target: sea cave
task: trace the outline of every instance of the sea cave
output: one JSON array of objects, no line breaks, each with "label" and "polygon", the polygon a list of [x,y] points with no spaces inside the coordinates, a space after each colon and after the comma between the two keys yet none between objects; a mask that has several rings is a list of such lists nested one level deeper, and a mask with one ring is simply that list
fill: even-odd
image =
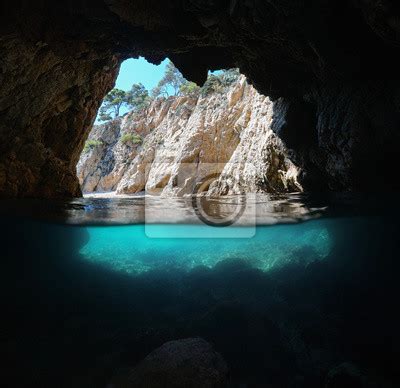
[{"label": "sea cave", "polygon": [[400,9],[394,0],[293,1],[181,0],[127,0],[3,1],[0,6],[0,192],[2,279],[1,343],[4,356],[2,382],[7,387],[183,388],[192,387],[350,388],[399,386],[398,362],[400,339],[396,310],[399,288],[397,203],[399,184],[397,164],[400,141],[400,88],[399,79]]}]

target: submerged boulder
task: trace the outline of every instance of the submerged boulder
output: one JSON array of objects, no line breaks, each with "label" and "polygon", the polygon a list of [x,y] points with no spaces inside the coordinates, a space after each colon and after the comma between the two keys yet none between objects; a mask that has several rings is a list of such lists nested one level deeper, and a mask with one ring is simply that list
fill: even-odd
[{"label": "submerged boulder", "polygon": [[188,387],[199,388],[211,388],[226,387],[228,380],[228,368],[222,356],[213,349],[212,345],[200,338],[188,338],[179,340],[167,342],[152,352],[126,375],[122,377],[110,387],[121,388],[126,388],[130,387],[141,388],[184,388]]},{"label": "submerged boulder", "polygon": [[330,370],[327,376],[325,387],[328,388],[358,388],[369,387],[372,385],[367,385],[365,378],[356,366],[351,363],[343,363],[335,367]]}]

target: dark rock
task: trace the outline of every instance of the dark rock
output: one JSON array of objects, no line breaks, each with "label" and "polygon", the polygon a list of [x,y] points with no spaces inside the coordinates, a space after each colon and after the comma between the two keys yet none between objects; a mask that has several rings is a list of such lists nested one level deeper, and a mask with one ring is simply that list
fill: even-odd
[{"label": "dark rock", "polygon": [[342,363],[329,371],[325,387],[328,388],[361,388],[366,387],[365,379],[357,367],[350,363]]},{"label": "dark rock", "polygon": [[228,380],[228,369],[226,364],[221,355],[215,351],[209,343],[200,338],[189,338],[185,339],[167,342],[160,347],[149,354],[145,359],[129,372],[127,376],[119,377],[113,385],[116,388],[133,387],[138,388],[142,387],[145,388],[181,388],[192,387],[205,388],[209,387],[215,388],[227,386]]}]

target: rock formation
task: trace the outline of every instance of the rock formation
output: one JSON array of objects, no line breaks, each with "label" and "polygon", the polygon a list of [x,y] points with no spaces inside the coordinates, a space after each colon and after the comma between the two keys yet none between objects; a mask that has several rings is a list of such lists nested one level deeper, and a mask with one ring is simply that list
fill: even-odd
[{"label": "rock formation", "polygon": [[214,350],[212,346],[202,338],[189,338],[167,342],[152,352],[140,363],[130,371],[126,376],[122,376],[116,379],[116,383],[111,385],[113,388],[131,388],[129,387],[158,388],[168,387],[175,388],[184,388],[188,387],[199,388],[220,388],[228,386],[228,368],[222,356]]},{"label": "rock formation", "polygon": [[205,96],[183,96],[157,99],[144,111],[130,113],[123,118],[94,127],[78,165],[78,176],[84,192],[101,191],[116,191],[120,193],[135,193],[145,190],[148,194],[178,195],[191,194],[200,181],[207,180],[213,185],[213,190],[222,193],[236,192],[240,190],[255,192],[261,191],[276,192],[301,191],[301,186],[297,181],[299,170],[290,160],[282,142],[272,130],[274,119],[274,103],[267,97],[260,95],[242,76],[225,90],[219,92],[215,91]]},{"label": "rock formation", "polygon": [[274,100],[280,99],[282,124],[279,135],[294,152],[295,160],[303,169],[302,183],[307,188],[346,190],[386,189],[399,187],[398,171],[392,168],[397,162],[400,139],[399,80],[400,10],[395,0],[300,1],[264,0],[241,1],[187,0],[178,1],[140,0],[78,1],[57,2],[48,0],[37,2],[3,0],[0,5],[0,196],[21,196],[62,197],[80,195],[75,167],[101,100],[114,83],[120,63],[125,59],[142,55],[155,64],[169,56],[186,78],[200,84],[205,81],[209,69],[238,67],[258,91]]}]

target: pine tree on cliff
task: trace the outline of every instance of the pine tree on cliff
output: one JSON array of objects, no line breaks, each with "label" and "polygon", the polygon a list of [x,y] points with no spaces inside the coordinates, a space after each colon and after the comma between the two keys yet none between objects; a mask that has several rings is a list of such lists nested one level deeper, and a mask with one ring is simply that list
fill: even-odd
[{"label": "pine tree on cliff", "polygon": [[148,105],[150,99],[149,94],[147,90],[142,83],[133,84],[131,88],[128,92],[120,89],[114,89],[109,92],[104,99],[99,114],[99,121],[107,121],[120,116],[121,109],[124,105],[129,110],[134,110],[138,111],[144,108]]},{"label": "pine tree on cliff", "polygon": [[186,81],[183,76],[170,60],[167,64],[165,73],[163,77],[152,91],[152,97],[156,98],[160,96],[164,96],[167,97],[171,95],[171,89],[173,96],[179,96],[180,92],[182,86]]},{"label": "pine tree on cliff", "polygon": [[142,83],[132,84],[131,90],[126,93],[126,105],[132,110],[139,111],[147,107],[150,102],[150,97],[148,91]]},{"label": "pine tree on cliff", "polygon": [[110,120],[119,116],[121,107],[126,103],[126,92],[120,89],[112,89],[106,96],[103,101],[102,107],[100,108],[99,119],[101,121],[105,121]]}]

